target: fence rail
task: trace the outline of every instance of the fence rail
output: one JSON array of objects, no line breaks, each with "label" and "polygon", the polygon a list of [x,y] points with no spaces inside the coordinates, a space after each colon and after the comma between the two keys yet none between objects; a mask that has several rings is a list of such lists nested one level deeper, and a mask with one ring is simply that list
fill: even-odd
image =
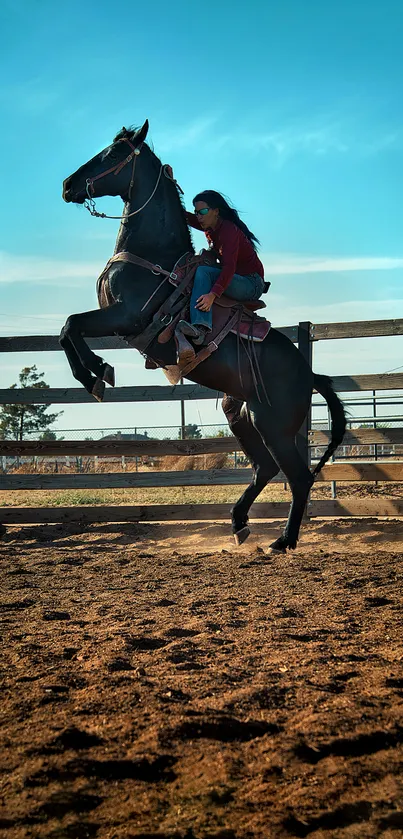
[{"label": "fence rail", "polygon": [[[26,524],[79,522],[85,524],[93,522],[113,523],[183,521],[215,521],[230,520],[232,504],[198,504],[168,505],[129,506],[125,505],[100,506],[40,507],[6,507],[1,509],[1,519],[4,524]],[[307,513],[309,517],[371,516],[384,517],[403,517],[403,499],[375,498],[377,499],[352,499],[315,501],[308,504]],[[289,502],[254,503],[250,512],[250,519],[284,519],[289,515]]]},{"label": "fence rail", "polygon": [[[144,488],[242,485],[251,483],[253,476],[253,470],[245,468],[236,469],[191,470],[175,471],[106,472],[66,473],[15,473],[1,476],[1,485],[3,490],[73,489]],[[340,481],[352,482],[359,481],[403,481],[403,462],[389,461],[367,462],[363,461],[355,462],[328,463],[322,470],[318,478],[319,482]],[[283,473],[279,473],[271,482],[283,483],[288,481]]]},{"label": "fence rail", "polygon": [[[105,390],[104,402],[114,403],[127,402],[152,402],[194,400],[202,400],[222,397],[224,393],[196,385],[174,385],[138,386],[109,388]],[[94,403],[94,397],[83,388],[26,388],[16,389],[0,389],[0,404],[75,404]],[[355,391],[392,390],[403,389],[403,373],[341,376],[332,376],[333,386],[337,392],[345,393]]]},{"label": "fence rail", "polygon": [[[346,338],[375,337],[386,337],[394,335],[403,335],[403,319],[390,319],[386,320],[363,321],[310,324],[310,336],[313,341]],[[61,351],[59,336],[4,336],[0,337],[0,352],[20,352]],[[86,339],[92,350],[104,350],[131,349],[123,338],[113,337],[92,338]],[[274,327],[278,330],[295,342],[298,342],[298,325]]]},{"label": "fence rail", "polygon": [[[239,452],[239,444],[233,435],[225,437],[177,440],[113,440],[107,439],[95,440],[53,441],[33,440],[20,442],[8,440],[0,441],[0,456],[13,457],[56,457],[71,456],[142,457],[182,456]],[[390,445],[403,444],[403,427],[398,428],[379,428],[349,429],[345,434],[343,445],[350,446],[380,444]],[[309,435],[309,447],[327,446],[330,438],[330,430],[310,430]]]},{"label": "fence rail", "polygon": [[[215,391],[200,385],[152,385],[145,387],[121,387],[109,388],[105,390],[104,402],[176,402],[191,399],[215,399],[224,395],[221,391]],[[53,405],[94,403],[94,397],[83,388],[28,388],[0,389],[0,405]],[[378,373],[374,375],[340,376],[332,376],[334,389],[340,393],[348,393],[352,391],[387,390],[401,390],[403,386],[403,373]]]}]

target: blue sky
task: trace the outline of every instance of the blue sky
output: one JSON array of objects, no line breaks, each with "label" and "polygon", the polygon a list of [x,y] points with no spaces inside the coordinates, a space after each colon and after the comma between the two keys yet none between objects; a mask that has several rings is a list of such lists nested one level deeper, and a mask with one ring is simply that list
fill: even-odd
[{"label": "blue sky", "polygon": [[[122,125],[141,124],[147,116],[156,153],[173,166],[189,207],[196,191],[210,187],[228,194],[262,243],[261,254],[273,286],[267,296],[268,317],[279,326],[307,319],[315,322],[403,317],[403,50],[403,8],[400,0],[340,0],[332,5],[321,0],[252,1],[248,5],[221,0],[214,7],[180,1],[137,4],[123,0],[115,5],[103,0],[59,3],[46,0],[3,0],[0,9],[2,38],[0,88],[2,199],[0,209],[0,334],[57,334],[69,313],[95,307],[95,280],[113,248],[118,222],[92,219],[84,210],[62,203],[61,180],[107,144]],[[315,370],[330,373],[384,372],[401,364],[402,338],[324,343],[315,346]],[[51,386],[75,385],[62,353],[37,356],[7,356],[1,365],[0,387],[11,385],[23,365],[38,362]],[[116,425],[116,407],[95,405],[66,407],[59,426],[92,427]],[[166,383],[162,373],[144,372],[140,355],[127,351],[113,354],[119,384]],[[155,405],[119,405],[119,421],[126,425],[155,424]],[[191,421],[221,422],[221,414],[210,401],[188,406]],[[160,405],[158,425],[178,422],[178,405]],[[119,211],[119,199],[103,199],[101,209]]]}]

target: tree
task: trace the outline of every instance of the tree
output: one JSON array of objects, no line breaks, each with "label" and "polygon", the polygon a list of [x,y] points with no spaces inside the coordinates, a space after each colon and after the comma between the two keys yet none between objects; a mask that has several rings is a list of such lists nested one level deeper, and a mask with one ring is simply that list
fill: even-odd
[{"label": "tree", "polygon": [[62,440],[65,438],[61,437],[57,437],[56,433],[52,430],[48,429],[43,432],[39,439],[42,441],[49,441]]},{"label": "tree", "polygon": [[[6,404],[1,407],[0,416],[0,439],[9,439],[22,440],[30,434],[42,432],[42,435],[49,432],[49,427],[63,412],[48,414],[46,412],[49,406],[32,404]],[[49,385],[43,379],[43,373],[38,373],[37,366],[24,367],[19,375],[19,385],[13,384],[10,389],[29,388],[49,389]],[[51,438],[42,436],[42,439],[53,439]]]},{"label": "tree", "polygon": [[[189,424],[184,427],[184,439],[201,439],[202,435],[201,431],[197,424]],[[179,432],[179,440],[182,436],[182,428]]]}]

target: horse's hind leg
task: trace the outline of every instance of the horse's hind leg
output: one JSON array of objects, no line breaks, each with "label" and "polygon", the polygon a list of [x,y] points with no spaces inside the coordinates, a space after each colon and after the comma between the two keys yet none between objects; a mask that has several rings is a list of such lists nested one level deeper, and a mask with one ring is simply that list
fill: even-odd
[{"label": "horse's hind leg", "polygon": [[253,425],[246,410],[242,410],[242,403],[229,396],[225,396],[222,402],[223,409],[232,432],[239,442],[241,447],[252,463],[254,474],[252,481],[235,504],[232,510],[232,529],[236,544],[240,545],[248,538],[250,531],[248,524],[248,514],[252,504],[268,483],[279,471],[279,467],[265,445],[260,434]]},{"label": "horse's hind leg", "polygon": [[313,483],[313,476],[297,449],[294,438],[285,435],[278,423],[274,422],[267,407],[258,403],[254,405],[251,414],[252,422],[278,465],[284,473],[292,491],[292,502],[286,526],[283,533],[270,547],[275,550],[284,552],[289,548],[296,548],[302,519],[310,489]]}]

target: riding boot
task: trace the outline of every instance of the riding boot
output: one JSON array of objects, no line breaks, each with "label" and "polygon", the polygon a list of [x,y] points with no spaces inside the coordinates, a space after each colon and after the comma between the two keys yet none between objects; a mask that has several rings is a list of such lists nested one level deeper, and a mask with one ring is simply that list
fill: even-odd
[{"label": "riding boot", "polygon": [[181,332],[185,335],[190,337],[195,345],[202,345],[204,342],[207,334],[210,330],[203,325],[197,326],[199,325],[192,324],[184,320],[180,320],[177,326],[177,330]]},{"label": "riding boot", "polygon": [[195,350],[189,342],[185,337],[182,331],[176,328],[174,338],[175,336],[175,341],[177,353],[177,364],[183,367],[192,361],[195,357]]}]

